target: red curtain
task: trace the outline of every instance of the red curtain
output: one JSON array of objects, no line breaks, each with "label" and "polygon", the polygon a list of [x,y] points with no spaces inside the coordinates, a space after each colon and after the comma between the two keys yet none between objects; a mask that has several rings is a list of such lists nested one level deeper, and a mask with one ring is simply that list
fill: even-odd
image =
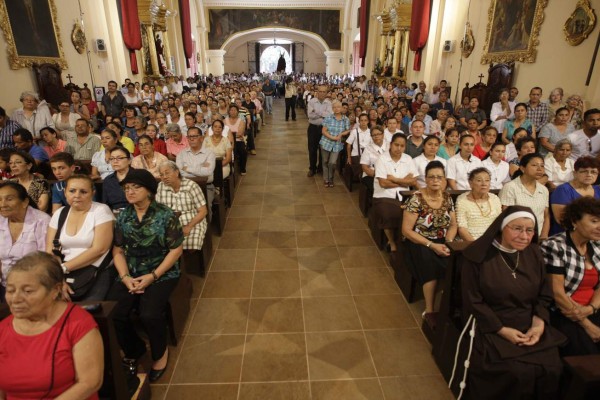
[{"label": "red curtain", "polygon": [[360,17],[360,42],[359,55],[361,59],[361,67],[365,67],[366,58],[367,50],[367,45],[369,24],[370,4],[370,0],[361,0]]},{"label": "red curtain", "polygon": [[129,51],[130,55],[131,70],[133,74],[139,74],[135,50],[139,50],[142,46],[141,29],[138,14],[137,0],[120,0],[122,17],[122,33],[124,42]]},{"label": "red curtain", "polygon": [[419,71],[421,66],[421,52],[427,42],[429,30],[430,20],[431,0],[413,0],[412,6],[411,23],[409,42],[410,50],[415,51],[415,55],[413,68],[415,71]]},{"label": "red curtain", "polygon": [[190,17],[190,9],[189,0],[179,0],[180,19],[181,23],[182,35],[183,42],[184,52],[186,59],[186,67],[189,68],[190,64],[189,59],[193,57],[193,46],[191,26]]}]

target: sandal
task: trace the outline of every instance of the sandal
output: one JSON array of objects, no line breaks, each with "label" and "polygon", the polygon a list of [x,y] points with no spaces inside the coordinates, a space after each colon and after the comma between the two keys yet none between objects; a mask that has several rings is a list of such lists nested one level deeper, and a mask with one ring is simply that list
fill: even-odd
[{"label": "sandal", "polygon": [[328,181],[324,181],[324,186],[325,188],[329,187],[329,183],[330,184]]},{"label": "sandal", "polygon": [[333,188],[334,186],[334,184],[332,180],[331,182],[329,182],[328,186],[329,188]]}]

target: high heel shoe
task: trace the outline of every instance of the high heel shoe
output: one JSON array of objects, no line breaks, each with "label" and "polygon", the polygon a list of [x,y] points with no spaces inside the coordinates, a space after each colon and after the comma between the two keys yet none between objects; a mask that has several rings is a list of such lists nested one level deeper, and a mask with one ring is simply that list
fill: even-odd
[{"label": "high heel shoe", "polygon": [[166,350],[167,361],[164,368],[161,369],[157,369],[151,368],[148,377],[149,375],[149,380],[150,382],[154,382],[158,380],[163,376],[167,369],[168,365],[168,350]]}]

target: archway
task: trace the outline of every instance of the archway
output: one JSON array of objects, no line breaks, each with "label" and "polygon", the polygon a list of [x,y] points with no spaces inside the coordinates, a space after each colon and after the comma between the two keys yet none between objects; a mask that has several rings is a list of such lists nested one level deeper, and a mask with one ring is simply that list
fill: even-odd
[{"label": "archway", "polygon": [[292,61],[289,52],[284,48],[278,45],[273,45],[266,48],[262,53],[260,59],[260,73],[266,72],[268,73],[276,71],[279,58],[283,54],[286,64],[286,68],[285,70],[286,74],[292,73]]}]

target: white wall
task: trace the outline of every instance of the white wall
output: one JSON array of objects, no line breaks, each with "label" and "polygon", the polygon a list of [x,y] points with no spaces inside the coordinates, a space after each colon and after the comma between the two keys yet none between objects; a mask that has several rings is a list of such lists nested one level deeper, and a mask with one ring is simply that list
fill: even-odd
[{"label": "white wall", "polygon": [[224,57],[225,65],[225,71],[233,73],[248,73],[248,50],[246,44],[243,44],[235,48],[228,50]]},{"label": "white wall", "polygon": [[316,50],[311,47],[304,45],[304,73],[324,73],[326,70],[326,58],[322,52]]}]

